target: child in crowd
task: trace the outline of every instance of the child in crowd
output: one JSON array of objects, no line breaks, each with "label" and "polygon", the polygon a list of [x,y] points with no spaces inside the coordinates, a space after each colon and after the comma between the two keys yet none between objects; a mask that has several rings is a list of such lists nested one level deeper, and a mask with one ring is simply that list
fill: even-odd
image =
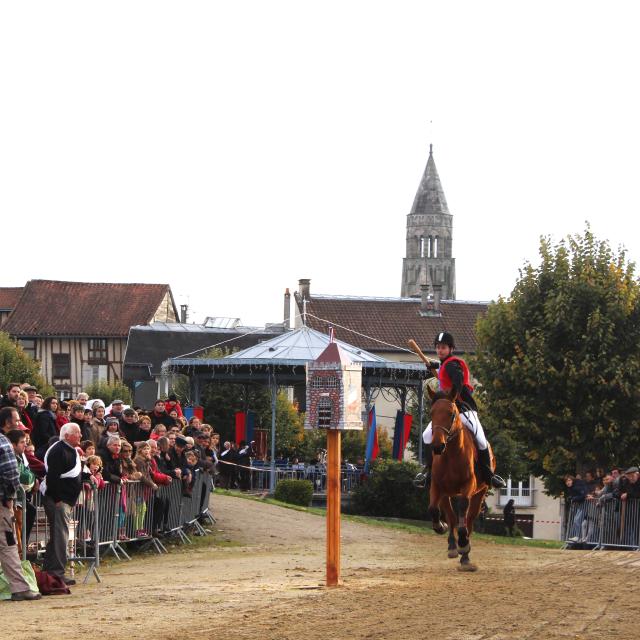
[{"label": "child in crowd", "polygon": [[147,503],[150,501],[153,494],[158,488],[152,477],[151,466],[151,446],[145,442],[138,446],[136,455],[134,461],[135,467],[140,476],[140,484],[135,493],[135,511],[134,515],[135,537],[148,537],[148,532],[144,525],[147,511]]}]

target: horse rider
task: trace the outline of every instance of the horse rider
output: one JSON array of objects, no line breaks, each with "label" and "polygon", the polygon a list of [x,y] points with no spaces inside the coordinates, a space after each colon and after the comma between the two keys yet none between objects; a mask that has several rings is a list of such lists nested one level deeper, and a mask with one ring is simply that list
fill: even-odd
[{"label": "horse rider", "polygon": [[[487,440],[477,412],[477,406],[472,396],[473,388],[470,382],[470,374],[468,366],[464,360],[453,354],[455,346],[453,335],[447,332],[441,332],[435,337],[434,344],[441,366],[436,367],[440,391],[448,393],[453,389],[456,394],[456,403],[458,407],[462,424],[469,430],[473,437],[478,453],[478,461],[482,479],[490,486],[496,488],[506,488],[506,482],[499,476],[493,473],[490,462],[489,444]],[[432,441],[433,437],[431,421],[423,433],[423,440],[426,445],[425,452],[425,469],[417,476],[415,481],[418,486],[428,487],[431,479],[431,470],[433,459]]]}]

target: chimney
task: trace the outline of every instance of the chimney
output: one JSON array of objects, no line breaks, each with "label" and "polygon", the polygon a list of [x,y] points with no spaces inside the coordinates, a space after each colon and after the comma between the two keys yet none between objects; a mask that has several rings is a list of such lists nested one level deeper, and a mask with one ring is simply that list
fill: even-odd
[{"label": "chimney", "polygon": [[433,311],[440,316],[441,312],[440,305],[442,294],[442,288],[443,288],[442,284],[432,284],[433,292]]},{"label": "chimney", "polygon": [[287,287],[284,296],[284,328],[289,330],[290,326],[290,298],[291,296],[288,288]]},{"label": "chimney", "polygon": [[187,323],[188,313],[188,306],[189,305],[184,304],[180,305],[180,323],[185,324]]},{"label": "chimney", "polygon": [[310,300],[310,279],[299,279],[299,295],[302,300]]},{"label": "chimney", "polygon": [[421,303],[420,310],[421,314],[426,314],[430,310],[429,305],[428,295],[429,291],[429,285],[427,284],[420,285],[421,299]]}]

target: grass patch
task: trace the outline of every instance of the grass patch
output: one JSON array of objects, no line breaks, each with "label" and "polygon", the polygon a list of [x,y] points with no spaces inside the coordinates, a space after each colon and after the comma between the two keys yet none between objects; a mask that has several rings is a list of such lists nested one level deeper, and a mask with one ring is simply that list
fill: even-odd
[{"label": "grass patch", "polygon": [[[342,514],[342,519],[345,521],[394,529],[405,532],[434,536],[438,535],[432,531],[430,522],[417,520],[407,520],[396,518],[389,518]],[[474,532],[473,537],[478,540],[492,544],[512,546],[518,546],[553,549],[559,549],[564,545],[560,541],[536,539],[527,539],[516,537],[499,536]],[[252,495],[235,490],[216,489],[215,494],[256,501],[284,508],[326,517],[326,509],[318,507],[304,507],[281,502],[269,497]]]}]

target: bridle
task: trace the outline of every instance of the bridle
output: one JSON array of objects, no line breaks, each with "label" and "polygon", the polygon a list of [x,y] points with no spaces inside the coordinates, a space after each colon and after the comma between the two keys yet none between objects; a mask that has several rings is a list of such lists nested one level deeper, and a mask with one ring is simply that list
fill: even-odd
[{"label": "bridle", "polygon": [[451,423],[449,428],[439,425],[432,425],[432,431],[440,430],[445,434],[446,438],[445,445],[449,443],[460,431],[462,429],[462,425],[458,408],[454,402],[452,402],[452,412]]}]

